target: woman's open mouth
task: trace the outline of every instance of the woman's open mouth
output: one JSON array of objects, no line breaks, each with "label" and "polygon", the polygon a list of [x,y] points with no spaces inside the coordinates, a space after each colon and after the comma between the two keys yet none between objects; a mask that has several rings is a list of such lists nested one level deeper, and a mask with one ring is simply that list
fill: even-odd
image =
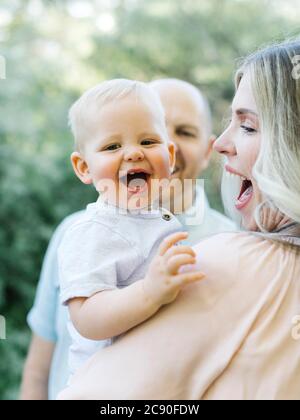
[{"label": "woman's open mouth", "polygon": [[147,171],[141,170],[131,170],[133,171],[129,171],[124,175],[119,178],[121,183],[127,187],[127,191],[131,194],[135,194],[142,193],[148,190],[150,178],[151,178],[151,174]]},{"label": "woman's open mouth", "polygon": [[235,203],[235,206],[237,210],[241,210],[246,207],[253,197],[254,191],[252,181],[241,175],[237,172],[231,168],[226,165],[225,170],[226,168],[227,174],[228,176],[234,178],[239,178],[240,182],[240,191]]},{"label": "woman's open mouth", "polygon": [[247,179],[246,179],[242,181],[241,190],[239,195],[236,201],[235,206],[238,210],[240,210],[244,208],[251,200],[253,196],[253,186],[251,181]]}]

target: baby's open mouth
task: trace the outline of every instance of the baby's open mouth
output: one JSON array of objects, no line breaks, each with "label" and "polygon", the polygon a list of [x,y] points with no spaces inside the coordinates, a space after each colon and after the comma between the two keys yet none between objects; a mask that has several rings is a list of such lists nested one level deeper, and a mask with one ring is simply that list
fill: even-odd
[{"label": "baby's open mouth", "polygon": [[128,173],[123,176],[120,177],[120,182],[121,182],[126,186],[128,191],[131,193],[136,193],[145,191],[148,187],[148,182],[151,178],[151,174],[147,172],[141,171],[136,171],[138,172],[132,171],[128,171]]}]

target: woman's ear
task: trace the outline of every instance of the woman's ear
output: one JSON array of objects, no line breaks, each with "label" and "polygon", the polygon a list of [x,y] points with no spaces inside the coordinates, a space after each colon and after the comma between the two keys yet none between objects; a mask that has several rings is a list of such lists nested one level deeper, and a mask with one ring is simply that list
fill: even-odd
[{"label": "woman's ear", "polygon": [[176,161],[176,147],[174,143],[169,141],[168,146],[169,153],[169,157],[171,172],[172,173],[175,167]]},{"label": "woman's ear", "polygon": [[80,180],[85,184],[92,184],[92,177],[90,176],[89,169],[87,163],[80,153],[78,152],[73,152],[71,155],[71,162],[75,173]]}]

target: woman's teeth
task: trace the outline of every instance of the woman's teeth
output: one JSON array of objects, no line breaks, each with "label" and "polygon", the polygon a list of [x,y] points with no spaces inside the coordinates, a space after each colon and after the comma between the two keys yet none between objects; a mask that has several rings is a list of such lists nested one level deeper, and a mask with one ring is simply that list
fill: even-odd
[{"label": "woman's teeth", "polygon": [[227,171],[226,174],[227,177],[231,179],[238,179],[243,181],[247,180],[247,178],[243,176],[238,175]]},{"label": "woman's teeth", "polygon": [[235,183],[236,187],[237,195],[235,206],[238,210],[240,210],[246,206],[251,200],[253,195],[253,186],[252,182],[248,179],[246,177],[235,174],[228,172],[226,173],[228,180],[229,178],[232,183]]}]

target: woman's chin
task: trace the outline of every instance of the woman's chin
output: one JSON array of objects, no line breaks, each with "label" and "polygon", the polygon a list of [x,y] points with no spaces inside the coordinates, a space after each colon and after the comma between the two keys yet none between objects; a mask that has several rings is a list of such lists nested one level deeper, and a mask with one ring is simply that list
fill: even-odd
[{"label": "woman's chin", "polygon": [[241,224],[244,229],[248,231],[258,231],[259,229],[255,217],[255,213],[256,205],[255,200],[251,200],[253,202],[249,203],[248,207],[241,211]]},{"label": "woman's chin", "polygon": [[257,207],[259,206],[262,201],[261,195],[259,191],[258,189],[257,191],[255,184],[254,185],[254,192],[251,200],[244,208],[240,210],[241,220],[241,224],[244,229],[248,231],[259,231],[260,229],[257,223],[256,218],[255,216]]},{"label": "woman's chin", "polygon": [[242,225],[243,229],[248,230],[246,231],[251,231],[255,232],[259,230],[259,228],[255,219],[254,216],[250,216],[252,217],[242,217]]}]

